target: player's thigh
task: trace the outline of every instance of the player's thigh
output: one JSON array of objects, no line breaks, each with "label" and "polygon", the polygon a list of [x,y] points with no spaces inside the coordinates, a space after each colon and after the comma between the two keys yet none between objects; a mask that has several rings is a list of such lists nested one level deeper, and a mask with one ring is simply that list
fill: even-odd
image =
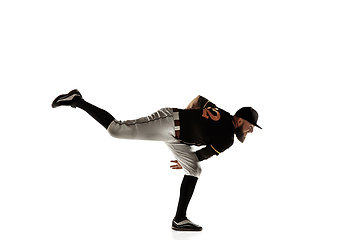
[{"label": "player's thigh", "polygon": [[191,147],[185,144],[179,143],[181,142],[177,140],[170,142],[166,142],[167,145],[172,152],[174,156],[178,161],[183,168],[185,172],[186,175],[190,175],[195,177],[199,177],[201,173],[201,169],[198,158],[197,158],[196,154],[191,148]]}]

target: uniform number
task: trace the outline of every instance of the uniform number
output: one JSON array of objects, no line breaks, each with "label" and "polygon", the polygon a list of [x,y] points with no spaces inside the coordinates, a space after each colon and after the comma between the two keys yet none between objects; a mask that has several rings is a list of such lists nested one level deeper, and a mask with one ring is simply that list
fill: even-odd
[{"label": "uniform number", "polygon": [[[221,116],[219,112],[218,112],[216,108],[205,108],[207,109],[203,109],[203,113],[202,117],[207,118],[205,119],[209,119],[209,116],[213,121],[217,121],[220,120]],[[215,116],[213,113],[213,112],[216,114]]]}]

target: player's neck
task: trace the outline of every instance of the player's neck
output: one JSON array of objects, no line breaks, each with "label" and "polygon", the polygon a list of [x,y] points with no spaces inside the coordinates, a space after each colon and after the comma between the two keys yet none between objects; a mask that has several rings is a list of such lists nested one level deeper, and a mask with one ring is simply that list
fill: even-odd
[{"label": "player's neck", "polygon": [[232,121],[235,128],[235,130],[238,126],[239,128],[238,119],[240,119],[236,116],[233,116],[233,117]]}]

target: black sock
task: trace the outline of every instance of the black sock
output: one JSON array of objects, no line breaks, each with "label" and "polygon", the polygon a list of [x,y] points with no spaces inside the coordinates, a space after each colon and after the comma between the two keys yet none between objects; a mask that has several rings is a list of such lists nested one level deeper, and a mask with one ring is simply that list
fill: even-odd
[{"label": "black sock", "polygon": [[76,106],[85,111],[90,115],[103,126],[107,129],[108,127],[115,118],[109,113],[108,112],[93,105],[89,103],[82,99],[80,99],[75,102]]},{"label": "black sock", "polygon": [[193,194],[198,179],[197,177],[185,175],[182,182],[180,189],[180,194],[178,206],[175,218],[176,223],[186,219],[186,214],[187,208]]}]

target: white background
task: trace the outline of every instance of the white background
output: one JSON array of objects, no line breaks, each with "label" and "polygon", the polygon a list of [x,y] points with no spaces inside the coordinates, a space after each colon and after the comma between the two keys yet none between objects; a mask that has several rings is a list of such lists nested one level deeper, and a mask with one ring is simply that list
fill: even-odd
[{"label": "white background", "polygon": [[[360,22],[358,1],[122,1],[5,1],[0,4],[1,153],[0,166],[0,239],[220,239],[338,239],[359,239],[360,235],[359,90]],[[52,109],[50,105],[55,97],[78,87],[86,100],[109,111],[118,119],[125,120],[145,116],[163,107],[184,108],[199,93],[233,114],[242,106],[253,106],[259,113],[259,124],[264,130],[255,129],[244,144],[237,142],[226,152],[202,163],[203,172],[188,210],[188,217],[205,228],[201,233],[174,233],[170,228],[176,208],[183,172],[169,169],[172,154],[163,143],[119,140],[111,138],[102,127],[81,110],[69,108]]]}]

